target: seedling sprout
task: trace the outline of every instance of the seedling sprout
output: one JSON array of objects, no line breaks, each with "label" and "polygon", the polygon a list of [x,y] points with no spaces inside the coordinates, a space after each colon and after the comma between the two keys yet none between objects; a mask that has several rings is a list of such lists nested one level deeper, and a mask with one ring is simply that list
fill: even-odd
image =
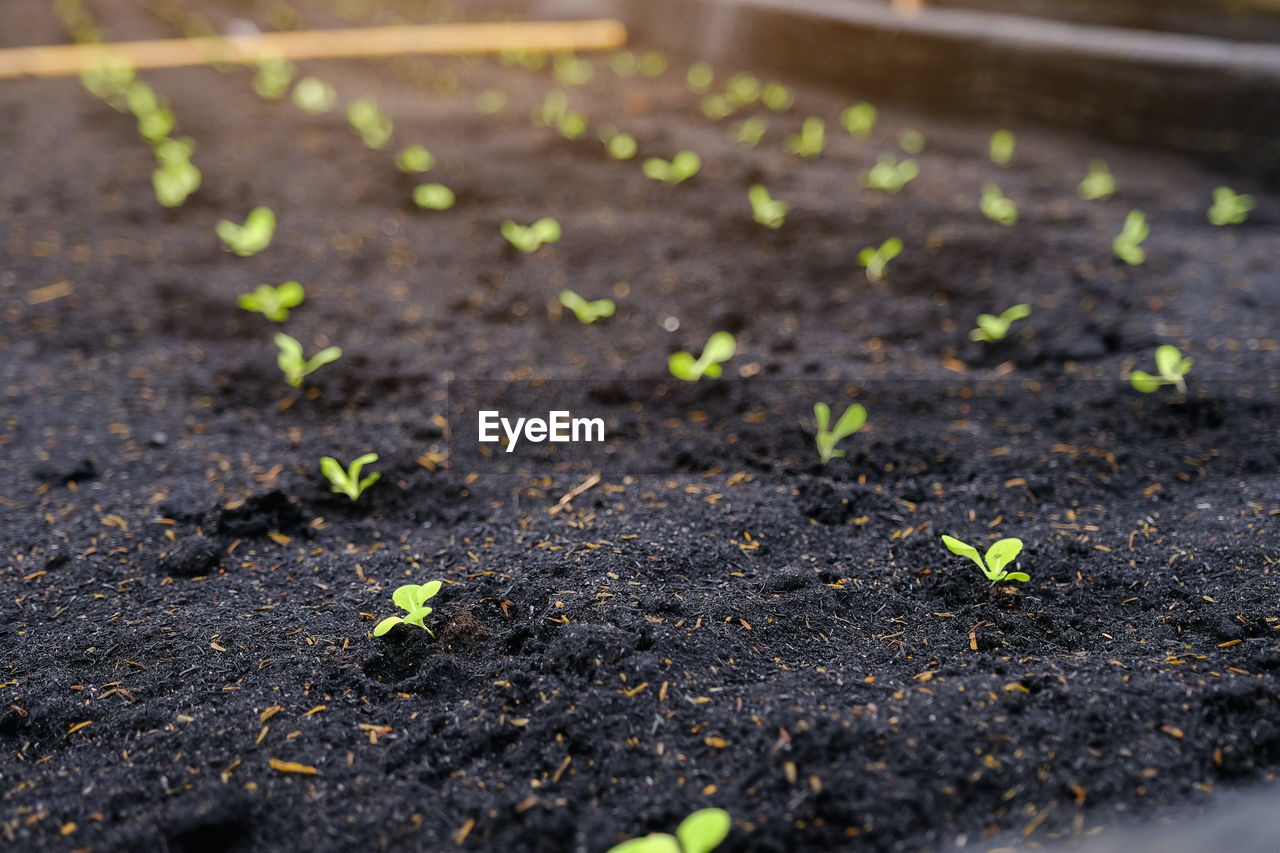
[{"label": "seedling sprout", "polygon": [[429,183],[416,186],[413,192],[413,200],[419,207],[432,210],[447,210],[454,206],[456,199],[454,192],[447,186],[437,183]]},{"label": "seedling sprout", "polygon": [[399,170],[408,174],[425,172],[431,169],[435,159],[424,146],[415,143],[406,147],[397,154],[396,165]]},{"label": "seedling sprout", "polygon": [[377,461],[379,457],[376,453],[366,453],[353,460],[345,471],[340,463],[332,457],[326,456],[321,459],[320,465],[322,473],[330,483],[332,492],[345,495],[353,501],[357,500],[367,488],[380,479],[381,474],[375,471],[362,479],[360,475],[364,466]]},{"label": "seedling sprout", "polygon": [[709,853],[721,844],[731,830],[731,819],[729,813],[719,808],[707,808],[693,812],[678,825],[675,837],[665,833],[655,833],[645,837],[630,840],[609,849],[608,853]]},{"label": "seedling sprout", "polygon": [[989,149],[992,162],[1000,166],[1007,166],[1012,161],[1016,142],[1014,134],[1007,130],[1002,129],[995,132],[990,139]]},{"label": "seedling sprout", "polygon": [[572,290],[566,289],[560,292],[559,300],[562,305],[572,311],[582,324],[590,324],[597,320],[613,316],[617,307],[611,299],[605,298],[592,301],[588,301]]},{"label": "seedling sprout", "polygon": [[242,226],[228,220],[220,220],[216,226],[216,232],[220,239],[238,256],[247,257],[262,251],[270,244],[276,225],[276,219],[272,209],[260,205],[251,210]]},{"label": "seedling sprout", "polygon": [[1078,187],[1078,193],[1081,198],[1087,200],[1095,200],[1110,197],[1115,191],[1115,181],[1104,160],[1095,159],[1090,162],[1089,171]]},{"label": "seedling sprout", "polygon": [[761,101],[767,109],[777,112],[783,112],[791,108],[794,104],[794,96],[785,86],[779,83],[773,82],[764,86],[760,96]]},{"label": "seedling sprout", "polygon": [[392,135],[394,125],[392,119],[381,111],[375,102],[368,98],[358,98],[348,106],[347,114],[348,120],[366,146],[372,149],[383,149],[388,143]]},{"label": "seedling sprout", "polygon": [[836,449],[836,445],[843,439],[861,430],[866,423],[867,415],[865,408],[859,404],[850,404],[836,422],[834,428],[830,428],[830,407],[824,402],[817,402],[814,407],[817,430],[815,440],[822,463],[827,465],[831,459],[845,456],[845,451]]},{"label": "seedling sprout", "polygon": [[708,63],[703,61],[699,61],[691,64],[686,74],[686,83],[690,91],[696,94],[700,94],[708,91],[714,81],[714,71]]},{"label": "seedling sprout", "polygon": [[1113,250],[1117,257],[1131,265],[1139,265],[1145,261],[1145,252],[1139,245],[1149,236],[1149,227],[1146,222],[1144,214],[1139,210],[1132,210],[1126,217],[1121,233],[1113,241]]},{"label": "seedling sprout", "polygon": [[982,195],[980,199],[980,209],[985,217],[1005,226],[1011,226],[1016,224],[1018,215],[1016,204],[1010,199],[1003,195],[996,184],[988,182],[983,187]]},{"label": "seedling sprout", "polygon": [[812,116],[805,119],[799,133],[788,136],[787,141],[787,147],[790,152],[798,156],[808,158],[818,156],[823,151],[825,142],[825,123],[820,117]]},{"label": "seedling sprout", "polygon": [[253,292],[243,294],[238,297],[237,304],[242,309],[263,314],[267,319],[276,322],[283,322],[289,317],[289,309],[301,304],[305,296],[304,288],[296,281],[287,281],[276,287],[266,284],[259,285]]},{"label": "seedling sprout", "polygon": [[503,236],[520,251],[526,253],[533,253],[544,244],[557,242],[562,236],[561,228],[557,220],[547,217],[538,220],[529,226],[522,226],[511,220],[503,222],[500,229]]},{"label": "seedling sprout", "polygon": [[909,128],[903,130],[898,137],[898,144],[904,151],[910,154],[919,154],[924,150],[926,143],[923,133],[915,129]]},{"label": "seedling sprout", "polygon": [[373,628],[373,635],[377,638],[386,634],[397,625],[402,624],[412,625],[427,631],[428,635],[435,636],[424,624],[425,618],[433,612],[433,608],[425,606],[425,602],[434,597],[442,587],[442,581],[434,580],[422,585],[410,584],[399,586],[393,593],[392,602],[407,614],[403,617],[393,616],[382,620]]},{"label": "seedling sprout", "polygon": [[908,158],[898,163],[891,154],[881,154],[878,159],[877,164],[864,174],[864,182],[868,187],[892,193],[897,193],[909,182],[918,176],[919,172],[918,165],[915,160]]},{"label": "seedling sprout", "polygon": [[332,110],[337,101],[337,93],[335,88],[325,81],[313,76],[303,78],[296,83],[293,90],[292,97],[294,104],[305,111],[314,114],[320,114]]},{"label": "seedling sprout", "polygon": [[869,103],[860,102],[843,110],[840,116],[840,123],[852,137],[859,139],[864,139],[869,137],[874,129],[877,119],[877,109]]},{"label": "seedling sprout", "polygon": [[701,162],[700,157],[693,151],[686,150],[678,152],[669,162],[660,158],[655,157],[646,159],[642,165],[642,171],[645,176],[653,180],[665,182],[670,185],[676,185],[695,175],[700,170]]},{"label": "seedling sprout", "polygon": [[1191,358],[1183,358],[1179,349],[1171,345],[1162,345],[1156,349],[1155,358],[1157,376],[1140,371],[1132,371],[1129,376],[1130,382],[1135,389],[1144,393],[1153,393],[1164,385],[1173,385],[1182,396],[1186,394],[1185,377],[1194,362]]},{"label": "seedling sprout", "polygon": [[974,341],[992,343],[1005,339],[1011,324],[1030,315],[1031,311],[1029,304],[1016,304],[998,315],[984,314],[979,315],[976,321],[977,327],[970,332],[970,339]]},{"label": "seedling sprout", "polygon": [[778,229],[784,224],[786,215],[789,210],[789,205],[785,202],[773,199],[766,188],[761,185],[754,185],[748,189],[748,199],[751,204],[755,221],[760,224],[771,229]]},{"label": "seedling sprout", "polygon": [[740,72],[732,77],[728,83],[725,93],[731,104],[736,108],[744,108],[752,106],[759,100],[761,89],[758,79],[750,73]]},{"label": "seedling sprout", "polygon": [[869,281],[876,282],[882,280],[887,263],[899,254],[903,247],[902,241],[897,237],[887,239],[879,248],[873,247],[865,247],[859,254],[859,261],[866,269],[866,275]]},{"label": "seedling sprout", "polygon": [[283,333],[276,333],[274,340],[279,350],[277,362],[285,377],[287,383],[296,388],[301,387],[303,379],[320,367],[336,360],[343,354],[341,348],[334,346],[324,348],[309,360],[304,359],[302,346],[295,338]]},{"label": "seedling sprout", "polygon": [[634,136],[619,131],[611,125],[604,125],[599,132],[600,139],[604,143],[607,155],[612,159],[621,160],[631,159],[637,153],[638,145]]},{"label": "seedling sprout", "polygon": [[1251,195],[1234,193],[1231,189],[1225,186],[1218,186],[1213,192],[1213,203],[1207,214],[1209,220],[1213,225],[1222,226],[1237,224],[1242,224],[1246,219],[1248,214],[1255,206],[1255,200]]},{"label": "seedling sprout", "polygon": [[689,352],[677,352],[669,357],[669,369],[672,375],[685,381],[695,382],[704,376],[711,378],[719,378],[722,374],[721,364],[732,358],[736,351],[736,342],[732,334],[726,331],[719,331],[710,336],[700,357],[696,359]]},{"label": "seedling sprout", "polygon": [[955,554],[969,558],[981,569],[986,577],[994,583],[1006,580],[1025,582],[1031,578],[1026,573],[1006,571],[1004,567],[1012,563],[1021,552],[1023,545],[1022,540],[1015,538],[1005,538],[994,543],[987,551],[985,557],[980,556],[976,548],[947,535],[943,535],[942,539],[948,550]]},{"label": "seedling sprout", "polygon": [[251,86],[257,94],[265,99],[276,100],[282,98],[288,91],[297,70],[294,64],[282,59],[275,58],[261,60]]},{"label": "seedling sprout", "polygon": [[767,130],[767,123],[762,117],[752,116],[734,125],[731,129],[739,143],[749,148],[754,148],[761,141]]}]

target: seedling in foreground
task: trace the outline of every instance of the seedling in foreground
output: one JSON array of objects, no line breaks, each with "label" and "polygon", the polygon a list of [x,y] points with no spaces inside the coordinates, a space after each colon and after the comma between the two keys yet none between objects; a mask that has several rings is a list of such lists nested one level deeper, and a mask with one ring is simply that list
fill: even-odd
[{"label": "seedling in foreground", "polygon": [[260,284],[253,292],[242,294],[237,301],[237,306],[249,311],[262,313],[267,319],[276,322],[282,322],[289,317],[289,309],[301,304],[305,296],[304,288],[296,281],[288,281],[275,288],[267,284]]},{"label": "seedling in foreground", "polygon": [[524,253],[532,253],[545,243],[553,243],[558,241],[562,235],[561,228],[557,220],[547,217],[538,220],[529,226],[522,226],[511,220],[504,221],[500,229],[502,234],[511,244]]},{"label": "seedling in foreground", "polygon": [[589,301],[568,288],[560,292],[559,300],[562,305],[572,311],[580,322],[584,324],[590,324],[597,320],[613,316],[616,309],[615,303],[607,298]]},{"label": "seedling in foreground", "polygon": [[989,149],[992,162],[1000,166],[1007,166],[1012,160],[1016,142],[1013,132],[1003,129],[995,132],[990,139]]},{"label": "seedling in foreground", "polygon": [[379,637],[384,635],[397,625],[404,624],[413,625],[427,631],[433,637],[433,632],[425,626],[424,619],[433,612],[433,608],[425,606],[425,602],[435,596],[443,585],[438,579],[422,585],[410,584],[400,586],[393,593],[393,603],[407,614],[403,617],[393,616],[380,621],[373,629],[373,636]]},{"label": "seedling in foreground", "polygon": [[729,813],[719,808],[707,808],[693,812],[678,825],[675,837],[665,833],[655,833],[645,837],[630,840],[609,849],[608,853],[708,853],[720,845],[727,836],[731,828],[731,819]]},{"label": "seedling in foreground", "polygon": [[1156,349],[1155,360],[1158,375],[1153,375],[1140,371],[1132,371],[1129,376],[1130,382],[1135,389],[1144,393],[1152,393],[1164,385],[1171,384],[1175,386],[1180,394],[1186,395],[1185,377],[1194,362],[1191,358],[1183,358],[1177,347],[1170,345],[1162,345]]},{"label": "seedling in foreground", "polygon": [[998,186],[993,183],[985,183],[980,201],[980,210],[987,218],[1006,226],[1013,226],[1017,220],[1017,208],[1014,202],[1002,194]]},{"label": "seedling in foreground", "polygon": [[1089,171],[1078,187],[1078,193],[1081,198],[1087,200],[1094,200],[1108,197],[1115,192],[1115,181],[1104,160],[1095,159],[1090,162]]},{"label": "seedling in foreground", "polygon": [[380,479],[381,473],[374,472],[361,479],[360,474],[363,467],[368,464],[377,461],[378,457],[377,453],[366,453],[352,461],[348,469],[344,470],[339,462],[332,457],[322,457],[320,465],[322,472],[331,485],[331,490],[336,493],[345,495],[353,501],[357,500],[367,488]]},{"label": "seedling in foreground", "polygon": [[434,162],[434,158],[426,148],[420,144],[412,144],[398,153],[395,161],[398,169],[405,173],[422,173],[430,170]]},{"label": "seedling in foreground", "polygon": [[818,429],[815,440],[823,465],[827,464],[833,458],[845,456],[845,451],[836,449],[836,444],[844,438],[861,430],[867,419],[866,409],[861,404],[851,404],[836,422],[834,428],[830,428],[830,407],[824,402],[817,402],[813,408]]},{"label": "seedling in foreground", "polygon": [[272,210],[266,207],[260,206],[252,209],[246,219],[244,225],[239,225],[229,220],[220,220],[216,226],[216,232],[220,239],[238,256],[247,257],[262,251],[270,244],[277,221]]},{"label": "seedling in foreground", "polygon": [[986,553],[985,558],[979,555],[977,549],[959,540],[944,534],[942,538],[948,550],[955,554],[969,558],[981,569],[988,579],[995,583],[1006,580],[1026,582],[1030,579],[1026,573],[1006,571],[1004,567],[1013,562],[1022,550],[1023,542],[1016,538],[1001,539],[992,545]]},{"label": "seedling in foreground", "polygon": [[820,117],[811,116],[803,122],[800,132],[789,136],[786,141],[788,150],[795,155],[808,158],[818,156],[823,151],[825,142],[825,123]]},{"label": "seedling in foreground", "polygon": [[773,199],[769,194],[767,189],[761,185],[754,185],[748,189],[748,199],[751,204],[755,221],[760,224],[771,229],[779,229],[784,223],[786,214],[789,210],[789,205],[785,202]]},{"label": "seedling in foreground", "polygon": [[700,169],[701,161],[696,152],[687,150],[678,152],[669,162],[660,158],[647,158],[642,165],[642,171],[645,176],[653,180],[662,181],[670,185],[678,184],[695,175]]},{"label": "seedling in foreground", "polygon": [[1029,304],[1017,304],[1006,310],[998,316],[987,314],[980,314],[977,319],[977,328],[970,331],[970,339],[979,342],[993,343],[1004,339],[1012,323],[1030,315],[1031,311]]},{"label": "seedling in foreground", "polygon": [[438,183],[421,184],[413,190],[413,201],[421,208],[434,210],[446,210],[452,208],[456,200],[454,192],[446,186]]},{"label": "seedling in foreground", "polygon": [[877,120],[877,110],[872,104],[861,102],[843,110],[840,116],[840,123],[852,137],[865,139],[871,135]]},{"label": "seedling in foreground", "polygon": [[337,345],[324,348],[309,360],[304,359],[302,346],[295,338],[283,333],[277,333],[273,338],[279,350],[278,365],[284,374],[287,383],[296,388],[300,387],[304,378],[320,367],[336,360],[342,355],[342,350]]},{"label": "seedling in foreground", "polygon": [[1251,195],[1234,193],[1229,187],[1219,186],[1213,192],[1214,201],[1207,214],[1210,222],[1217,226],[1241,224],[1246,220],[1248,214],[1255,206],[1255,200]]},{"label": "seedling in foreground", "polygon": [[868,187],[893,193],[897,193],[909,182],[918,176],[919,172],[918,163],[910,158],[897,162],[891,154],[882,154],[878,159],[877,164],[864,174],[864,182]]},{"label": "seedling in foreground", "polygon": [[1113,250],[1117,257],[1131,265],[1139,265],[1145,261],[1145,252],[1139,245],[1149,236],[1149,227],[1146,222],[1144,214],[1139,210],[1132,210],[1127,216],[1121,232],[1113,241]]},{"label": "seedling in foreground", "polygon": [[879,282],[882,278],[888,262],[900,254],[903,247],[902,241],[897,237],[887,239],[879,248],[869,247],[863,248],[859,254],[859,261],[866,269],[866,276],[870,282]]},{"label": "seedling in foreground", "polygon": [[719,331],[710,336],[700,357],[696,359],[689,352],[677,352],[669,357],[669,371],[677,378],[694,383],[704,376],[711,378],[719,378],[722,374],[721,364],[732,358],[736,351],[736,342],[732,334],[726,331]]},{"label": "seedling in foreground", "polygon": [[380,149],[385,147],[392,136],[394,124],[391,118],[383,113],[372,99],[358,98],[349,105],[347,112],[348,121],[367,147],[373,149]]}]

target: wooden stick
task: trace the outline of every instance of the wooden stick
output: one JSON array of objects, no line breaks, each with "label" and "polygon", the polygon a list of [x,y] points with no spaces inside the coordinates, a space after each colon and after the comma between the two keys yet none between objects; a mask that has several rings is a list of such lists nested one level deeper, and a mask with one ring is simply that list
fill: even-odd
[{"label": "wooden stick", "polygon": [[602,20],[402,26],[286,32],[240,37],[216,37],[0,49],[0,78],[70,76],[110,63],[127,64],[136,69],[202,65],[216,62],[250,64],[266,59],[296,60],[386,56],[400,54],[461,54],[494,53],[513,50],[605,50],[619,47],[626,43],[627,31],[619,20]]}]

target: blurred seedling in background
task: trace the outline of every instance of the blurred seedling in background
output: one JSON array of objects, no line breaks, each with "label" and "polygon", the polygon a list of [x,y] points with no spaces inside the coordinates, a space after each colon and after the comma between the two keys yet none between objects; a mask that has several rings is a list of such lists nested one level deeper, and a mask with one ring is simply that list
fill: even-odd
[{"label": "blurred seedling in background", "polygon": [[559,297],[560,304],[572,311],[581,324],[591,324],[597,320],[613,316],[617,307],[612,299],[605,298],[589,301],[585,299],[572,290],[566,289],[560,292]]},{"label": "blurred seedling in background", "polygon": [[669,65],[669,61],[664,53],[654,50],[648,50],[639,58],[639,70],[644,77],[655,78],[665,73]]},{"label": "blurred seedling in background", "polygon": [[766,188],[761,185],[754,185],[748,189],[748,199],[751,205],[755,221],[760,224],[771,229],[778,229],[784,224],[786,215],[789,210],[789,205],[785,202],[773,199]]},{"label": "blurred seedling in background", "polygon": [[719,378],[722,374],[721,364],[732,358],[736,351],[736,342],[732,334],[726,331],[719,331],[710,336],[700,357],[696,358],[689,352],[676,352],[669,357],[669,369],[672,375],[684,381],[695,382],[704,376],[711,378]]},{"label": "blurred seedling in background", "polygon": [[180,140],[164,139],[154,145],[153,150],[159,166],[153,173],[153,188],[157,199],[164,207],[175,207],[180,205],[200,186],[202,179],[201,171],[189,160],[195,149],[195,141],[189,137],[184,137]]},{"label": "blurred seedling in background", "polygon": [[760,94],[761,103],[770,110],[777,112],[783,112],[789,110],[794,104],[795,99],[791,92],[783,84],[772,82],[763,87]]},{"label": "blurred seedling in background", "polygon": [[877,164],[865,173],[863,177],[865,185],[871,188],[893,193],[900,192],[905,185],[918,176],[919,168],[915,160],[908,158],[899,162],[890,154],[882,154],[878,157]]},{"label": "blurred seedling in background", "polygon": [[976,548],[947,535],[942,535],[944,545],[954,554],[969,558],[981,569],[986,577],[994,583],[1006,580],[1025,582],[1030,579],[1028,574],[1021,572],[1008,572],[1005,567],[1013,562],[1021,552],[1023,545],[1022,541],[1016,538],[1005,538],[994,543],[987,551],[985,557],[980,556]]},{"label": "blurred seedling in background", "polygon": [[434,597],[442,587],[442,581],[434,580],[422,585],[410,584],[399,586],[393,593],[392,599],[394,604],[406,613],[404,617],[394,616],[382,620],[373,628],[373,635],[377,638],[386,634],[397,625],[404,624],[412,625],[427,631],[428,635],[435,636],[425,625],[423,620],[433,612],[433,608],[425,606],[425,602]]},{"label": "blurred seedling in background", "polygon": [[129,88],[135,80],[135,70],[129,62],[117,56],[108,55],[99,63],[81,73],[81,82],[89,92],[119,111],[128,109],[127,96]]},{"label": "blurred seedling in background", "polygon": [[1219,186],[1213,190],[1213,203],[1207,214],[1209,221],[1216,226],[1222,226],[1245,223],[1248,214],[1255,206],[1255,200],[1251,195],[1234,193],[1231,189],[1225,186]]},{"label": "blurred seedling in background", "polygon": [[508,97],[504,91],[492,88],[484,90],[477,95],[475,101],[476,108],[483,113],[491,115],[500,112],[507,103]]},{"label": "blurred seedling in background", "polygon": [[1089,171],[1082,180],[1078,188],[1078,193],[1081,198],[1087,200],[1095,200],[1110,197],[1115,191],[1115,181],[1104,160],[1098,159],[1090,160]]},{"label": "blurred seedling in background", "polygon": [[594,74],[593,67],[589,61],[581,59],[570,53],[557,53],[553,58],[553,74],[562,85],[569,86],[581,86],[590,82]]},{"label": "blurred seedling in background", "polygon": [[277,58],[263,59],[258,63],[257,70],[252,82],[253,89],[261,98],[274,100],[282,98],[288,91],[297,71],[296,67],[293,63]]},{"label": "blurred seedling in background", "polygon": [[842,111],[839,118],[841,126],[852,136],[857,139],[865,139],[869,137],[874,129],[877,119],[877,109],[872,105],[865,102],[860,102],[849,107]]},{"label": "blurred seedling in background", "polygon": [[397,154],[395,162],[398,169],[407,174],[426,172],[431,169],[434,163],[434,158],[426,148],[420,144],[411,144]]},{"label": "blurred seedling in background", "polygon": [[1016,224],[1018,216],[1016,203],[1004,196],[996,183],[989,182],[984,184],[980,202],[980,209],[985,217],[1005,226],[1011,226]]},{"label": "blurred seedling in background", "polygon": [[1032,311],[1028,304],[1017,304],[1004,311],[998,316],[990,314],[980,314],[976,321],[977,327],[969,333],[970,339],[977,342],[995,343],[1005,338],[1013,322],[1028,317]]},{"label": "blurred seedling in background", "polygon": [[390,141],[394,126],[392,119],[381,111],[376,102],[368,98],[359,98],[348,104],[347,115],[349,123],[359,136],[366,147],[377,150],[385,147]]},{"label": "blurred seedling in background", "polygon": [[763,139],[768,127],[767,123],[762,117],[752,116],[732,126],[731,131],[735,136],[737,142],[749,148],[754,148]]},{"label": "blurred seedling in background", "polygon": [[364,466],[377,461],[379,457],[376,453],[366,453],[353,460],[345,471],[339,462],[332,457],[326,456],[321,459],[320,465],[322,473],[330,483],[331,489],[334,493],[346,495],[350,500],[355,501],[362,495],[364,491],[381,478],[381,474],[376,471],[361,479],[360,475]]},{"label": "blurred seedling in background", "polygon": [[276,225],[276,217],[271,209],[263,206],[258,206],[251,210],[242,226],[228,220],[220,220],[216,226],[216,233],[226,246],[239,256],[248,257],[262,251],[268,247],[272,239]]},{"label": "blurred seedling in background", "polygon": [[1132,210],[1126,217],[1121,233],[1113,239],[1113,250],[1116,256],[1129,265],[1138,265],[1143,263],[1145,259],[1145,251],[1139,246],[1149,235],[1149,227],[1146,222],[1144,214],[1139,210]]},{"label": "blurred seedling in background", "polygon": [[760,99],[761,87],[757,78],[752,74],[745,72],[741,72],[730,78],[726,87],[725,94],[733,108],[740,109],[752,106]]},{"label": "blurred seedling in background", "polygon": [[820,117],[812,116],[805,119],[799,133],[788,136],[786,142],[788,150],[795,155],[808,158],[818,156],[823,151],[825,143],[825,123]]},{"label": "blurred seedling in background", "polygon": [[335,88],[327,82],[314,76],[307,76],[298,81],[293,88],[292,99],[295,105],[307,112],[314,114],[320,114],[332,110],[337,101],[337,93]]},{"label": "blurred seedling in background", "polygon": [[689,90],[696,94],[702,94],[709,90],[714,81],[714,71],[708,62],[699,61],[690,65],[686,73],[686,84]]},{"label": "blurred seedling in background", "polygon": [[1194,362],[1191,358],[1183,358],[1179,349],[1171,345],[1162,345],[1155,351],[1156,376],[1140,371],[1132,371],[1129,376],[1130,382],[1135,389],[1143,393],[1152,393],[1165,385],[1173,385],[1181,395],[1186,395],[1185,377]]},{"label": "blurred seedling in background", "polygon": [[568,94],[561,90],[554,90],[547,95],[542,105],[533,110],[531,119],[534,124],[553,128],[563,136],[570,139],[578,137],[586,130],[587,120],[583,113],[569,110]]},{"label": "blurred seedling in background", "polygon": [[280,323],[288,319],[290,308],[298,306],[304,300],[305,290],[298,281],[287,281],[276,287],[266,284],[259,285],[253,292],[240,295],[236,304],[244,310],[261,313],[269,320]]},{"label": "blurred seedling in background", "polygon": [[646,159],[642,165],[642,171],[645,176],[653,180],[665,182],[670,185],[676,185],[696,175],[701,166],[701,159],[697,153],[689,150],[679,151],[670,162],[656,157]]},{"label": "blurred seedling in background", "polygon": [[562,235],[561,227],[555,219],[547,217],[540,219],[528,226],[522,226],[511,220],[504,221],[500,228],[502,234],[515,248],[527,254],[534,252],[545,243],[553,243],[558,241]]},{"label": "blurred seedling in background", "polygon": [[415,204],[422,208],[432,210],[448,210],[454,206],[456,199],[454,192],[447,186],[437,183],[428,183],[415,187],[412,197]]},{"label": "blurred seedling in background", "polygon": [[626,160],[634,157],[638,149],[638,145],[634,136],[618,131],[613,125],[605,125],[600,129],[599,136],[605,147],[607,153],[610,158],[618,160]]},{"label": "blurred seedling in background", "polygon": [[729,813],[720,808],[707,808],[693,812],[680,823],[674,836],[664,833],[654,833],[644,837],[629,840],[610,848],[606,853],[709,853],[721,844],[731,831],[731,819]]},{"label": "blurred seedling in background", "polygon": [[845,456],[845,451],[836,449],[836,445],[842,440],[862,429],[868,419],[865,407],[857,403],[849,405],[832,428],[830,424],[831,410],[826,402],[817,402],[814,407],[814,413],[817,424],[816,444],[823,464],[827,464],[831,459]]},{"label": "blurred seedling in background", "polygon": [[283,333],[276,333],[274,340],[279,350],[277,362],[285,377],[287,383],[296,388],[300,388],[305,377],[324,365],[337,360],[342,354],[341,348],[334,346],[324,348],[309,360],[303,358],[303,347],[295,338]]},{"label": "blurred seedling in background", "polygon": [[898,137],[898,144],[904,151],[910,154],[919,154],[924,150],[926,143],[923,133],[915,129],[909,128],[903,130]]},{"label": "blurred seedling in background", "polygon": [[865,247],[859,254],[859,261],[866,269],[866,275],[869,281],[878,282],[882,280],[888,262],[899,255],[903,247],[902,241],[897,237],[888,239],[878,247]]},{"label": "blurred seedling in background", "polygon": [[1004,167],[1012,163],[1016,142],[1014,134],[1007,130],[1002,129],[995,132],[990,138],[989,149],[990,158],[994,164]]}]

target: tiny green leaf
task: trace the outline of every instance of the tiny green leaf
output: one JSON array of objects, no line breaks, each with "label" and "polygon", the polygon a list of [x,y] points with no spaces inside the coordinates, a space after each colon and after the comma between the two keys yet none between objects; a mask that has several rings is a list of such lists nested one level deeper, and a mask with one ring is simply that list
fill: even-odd
[{"label": "tiny green leaf", "polygon": [[611,317],[615,313],[616,307],[614,302],[607,298],[591,301],[586,300],[573,291],[566,289],[559,294],[559,300],[562,305],[572,311],[580,322],[584,324],[589,324],[599,319]]},{"label": "tiny green leaf", "polygon": [[718,808],[706,808],[693,812],[679,824],[676,834],[683,853],[709,853],[718,846],[728,835],[732,826],[729,812]]},{"label": "tiny green leaf", "polygon": [[1012,161],[1015,145],[1015,139],[1014,134],[1007,130],[1002,129],[995,132],[992,136],[990,142],[990,159],[999,166],[1006,166]]},{"label": "tiny green leaf", "polygon": [[346,495],[353,501],[357,500],[367,487],[379,478],[380,474],[374,474],[362,481],[358,477],[363,466],[377,460],[378,456],[374,453],[368,453],[358,457],[345,471],[337,460],[331,457],[323,457],[320,462],[321,472],[330,483],[332,492]]},{"label": "tiny green leaf", "polygon": [[276,225],[276,217],[271,209],[263,206],[258,206],[251,210],[242,226],[228,220],[220,220],[217,224],[215,230],[220,239],[238,256],[247,257],[262,251],[270,244]]},{"label": "tiny green leaf", "polygon": [[673,376],[686,381],[695,382],[704,376],[717,379],[722,373],[721,364],[733,357],[736,351],[736,342],[731,332],[719,331],[710,336],[700,357],[696,359],[688,352],[674,353],[669,359],[669,369]]}]

